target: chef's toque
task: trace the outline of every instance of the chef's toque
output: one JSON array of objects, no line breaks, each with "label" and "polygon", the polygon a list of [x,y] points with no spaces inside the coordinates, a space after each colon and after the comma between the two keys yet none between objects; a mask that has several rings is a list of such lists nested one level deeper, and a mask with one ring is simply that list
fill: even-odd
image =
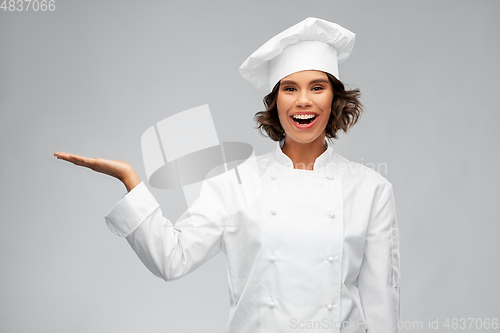
[{"label": "chef's toque", "polygon": [[275,36],[268,41],[247,58],[240,68],[240,74],[255,87],[271,91],[281,79],[293,73],[305,70],[317,70],[329,73],[339,79],[338,64],[348,58],[354,45],[355,34],[337,24],[317,18],[309,17]]}]

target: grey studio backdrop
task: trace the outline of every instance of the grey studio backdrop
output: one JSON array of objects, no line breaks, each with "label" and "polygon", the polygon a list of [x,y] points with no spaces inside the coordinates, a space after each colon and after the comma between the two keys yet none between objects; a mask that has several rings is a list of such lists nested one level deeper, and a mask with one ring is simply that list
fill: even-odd
[{"label": "grey studio backdrop", "polygon": [[[219,140],[251,143],[258,155],[271,151],[274,143],[254,129],[253,115],[262,109],[263,91],[258,91],[238,75],[238,68],[247,56],[271,36],[311,15],[336,22],[358,34],[352,56],[340,66],[341,79],[351,88],[360,87],[366,112],[348,135],[342,134],[333,147],[341,156],[376,169],[393,184],[401,238],[401,320],[406,323],[422,322],[423,328],[409,326],[404,332],[445,332],[445,319],[459,318],[491,319],[500,317],[500,280],[498,144],[500,53],[500,2],[496,1],[146,1],[56,1],[55,12],[0,11],[0,179],[2,187],[0,194],[0,332],[225,332],[229,305],[225,258],[220,254],[191,274],[167,283],[148,272],[125,240],[113,234],[105,225],[104,216],[127,191],[118,180],[53,158],[54,151],[64,151],[85,156],[127,160],[146,181],[140,146],[142,132],[161,119],[190,108],[209,103]],[[182,190],[160,190],[150,187],[166,217],[175,222],[184,211]],[[492,332],[496,330],[473,327],[462,332]],[[428,329],[429,321],[439,323],[437,329]]]}]

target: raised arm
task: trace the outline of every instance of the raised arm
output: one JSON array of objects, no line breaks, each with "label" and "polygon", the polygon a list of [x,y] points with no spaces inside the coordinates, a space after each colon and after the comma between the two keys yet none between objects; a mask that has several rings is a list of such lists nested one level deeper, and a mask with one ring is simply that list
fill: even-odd
[{"label": "raised arm", "polygon": [[221,251],[222,247],[222,237],[226,223],[225,212],[226,195],[224,187],[218,178],[204,180],[200,196],[194,203],[178,220],[174,226],[170,220],[164,217],[159,205],[144,183],[142,182],[126,195],[106,214],[105,219],[108,226],[115,234],[125,237],[140,259],[153,274],[167,281],[179,278],[193,271]]},{"label": "raised arm", "polygon": [[200,266],[222,250],[222,237],[228,214],[226,207],[227,201],[226,189],[220,176],[204,180],[200,196],[188,210],[179,218],[174,227],[171,221],[164,217],[158,203],[154,197],[128,162],[98,158],[88,158],[61,152],[56,152],[55,156],[81,166],[87,167],[97,172],[110,175],[122,181],[129,192],[119,200],[105,216],[106,222],[111,231],[120,236],[125,237],[140,259],[153,274],[167,281],[182,277]]}]

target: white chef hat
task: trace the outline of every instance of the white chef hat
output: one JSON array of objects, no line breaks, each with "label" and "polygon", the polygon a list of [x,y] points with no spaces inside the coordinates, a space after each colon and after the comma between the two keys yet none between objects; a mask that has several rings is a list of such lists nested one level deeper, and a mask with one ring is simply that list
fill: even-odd
[{"label": "white chef hat", "polygon": [[354,45],[355,34],[337,24],[313,17],[309,17],[275,36],[268,41],[247,58],[240,68],[240,74],[254,86],[271,91],[282,78],[299,71],[306,70],[318,70],[329,73],[339,79],[338,64],[348,58]]}]

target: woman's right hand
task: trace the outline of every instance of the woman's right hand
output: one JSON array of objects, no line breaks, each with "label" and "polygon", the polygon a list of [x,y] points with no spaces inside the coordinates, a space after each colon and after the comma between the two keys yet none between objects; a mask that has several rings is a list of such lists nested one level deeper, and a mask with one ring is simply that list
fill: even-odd
[{"label": "woman's right hand", "polygon": [[89,158],[67,153],[63,152],[57,152],[53,154],[59,159],[62,159],[77,165],[89,168],[97,172],[106,174],[116,178],[123,182],[129,192],[131,190],[141,182],[140,178],[132,166],[128,162],[119,160],[110,160],[102,158]]}]

